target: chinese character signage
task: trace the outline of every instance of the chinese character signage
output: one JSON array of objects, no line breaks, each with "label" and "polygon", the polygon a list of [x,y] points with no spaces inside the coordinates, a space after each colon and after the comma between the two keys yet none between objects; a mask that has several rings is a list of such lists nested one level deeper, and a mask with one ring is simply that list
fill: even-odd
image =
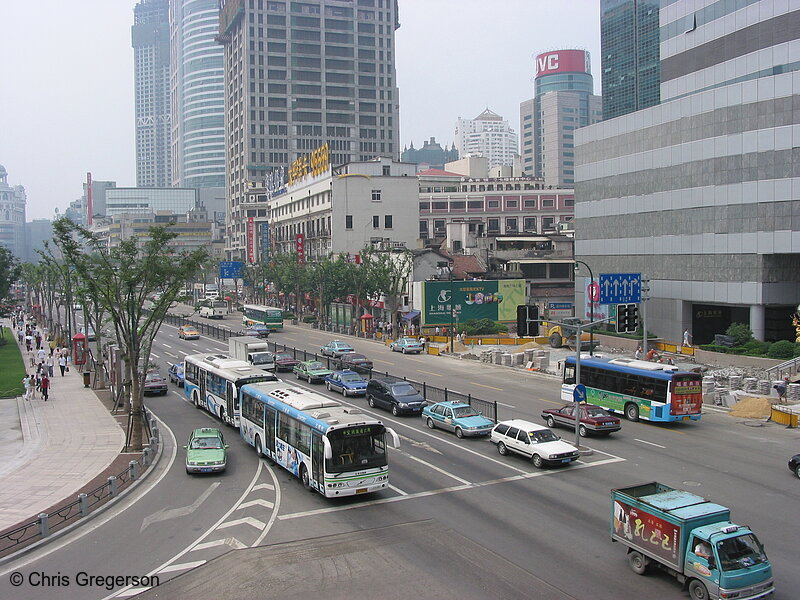
[{"label": "chinese character signage", "polygon": [[521,280],[487,281],[429,281],[423,283],[423,296],[424,300],[423,317],[423,325],[448,325],[452,322],[462,323],[472,319],[487,319],[503,322],[516,322],[516,306],[526,302],[525,281]]},{"label": "chinese character signage", "polygon": [[324,144],[310,153],[310,155],[298,157],[292,164],[289,169],[289,185],[293,184],[310,174],[312,176],[320,175],[329,169],[330,165],[328,144]]},{"label": "chinese character signage", "polygon": [[250,265],[255,262],[255,251],[254,247],[255,241],[254,242],[255,234],[255,225],[253,217],[248,217],[247,220],[246,240],[247,246],[247,261]]},{"label": "chinese character signage", "polygon": [[636,508],[615,498],[613,509],[613,525],[615,534],[649,550],[653,554],[661,559],[668,565],[674,565],[678,563],[678,551],[680,544],[680,526],[665,521],[645,511]]},{"label": "chinese character signage", "polygon": [[268,200],[286,191],[286,186],[285,182],[286,178],[286,170],[283,166],[274,168],[264,179],[264,186],[267,192]]},{"label": "chinese character signage", "polygon": [[304,263],[305,259],[304,234],[296,234],[295,239],[296,250],[298,257],[298,263]]},{"label": "chinese character signage", "polygon": [[242,277],[243,263],[238,261],[221,261],[219,264],[219,279],[237,279]]},{"label": "chinese character signage", "polygon": [[260,227],[260,260],[265,263],[269,262],[270,258],[271,245],[270,228],[270,223],[262,223]]}]

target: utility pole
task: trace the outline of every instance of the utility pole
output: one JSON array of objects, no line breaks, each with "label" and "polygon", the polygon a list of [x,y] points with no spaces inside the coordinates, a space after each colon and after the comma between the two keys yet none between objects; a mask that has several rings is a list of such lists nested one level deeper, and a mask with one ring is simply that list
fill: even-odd
[{"label": "utility pole", "polygon": [[649,300],[649,294],[650,288],[649,286],[650,280],[644,276],[641,278],[641,307],[643,331],[643,336],[642,355],[646,356],[648,351],[647,344],[647,337],[648,335],[646,315],[646,301]]}]

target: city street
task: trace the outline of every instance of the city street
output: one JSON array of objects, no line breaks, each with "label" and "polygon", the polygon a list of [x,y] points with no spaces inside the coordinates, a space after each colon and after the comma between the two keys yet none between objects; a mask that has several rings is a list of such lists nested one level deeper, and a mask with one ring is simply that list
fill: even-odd
[{"label": "city street", "polygon": [[[156,470],[136,493],[75,532],[1,569],[0,597],[88,599],[108,597],[111,591],[101,587],[75,587],[74,576],[81,571],[94,575],[158,575],[161,584],[182,573],[189,582],[196,568],[232,549],[286,542],[429,519],[474,541],[573,598],[685,598],[677,581],[660,572],[641,578],[627,567],[624,548],[610,542],[610,488],[655,480],[683,488],[730,507],[734,521],[751,526],[759,535],[773,564],[778,599],[793,598],[800,582],[796,567],[794,508],[800,498],[798,482],[785,466],[789,456],[797,452],[798,432],[771,424],[755,428],[720,411],[707,412],[699,423],[656,425],[623,421],[623,430],[606,438],[589,438],[582,441],[595,452],[568,467],[539,470],[518,456],[500,456],[488,439],[458,439],[450,433],[427,429],[421,419],[370,410],[363,398],[337,399],[379,417],[401,436],[401,449],[390,451],[390,490],[370,497],[333,500],[305,491],[295,477],[254,454],[232,428],[222,428],[231,447],[228,470],[219,476],[186,476],[181,447],[192,428],[213,425],[213,418],[187,404],[180,389],[171,384],[168,396],[145,399],[146,403],[163,422],[165,453]],[[346,338],[356,349],[370,357],[379,369],[498,402],[500,419],[522,417],[542,424],[540,409],[560,404],[558,380],[470,361],[423,355],[400,355],[375,342]],[[163,325],[152,359],[163,368],[190,353],[225,350],[225,343],[203,337],[195,341],[178,340],[175,327]],[[289,325],[269,340],[315,351],[336,335]],[[72,576],[72,585],[10,588],[8,574],[14,572]],[[124,598],[143,590],[140,586],[115,587],[113,595]],[[235,317],[230,316],[222,323],[236,330]],[[573,432],[556,430],[569,441]],[[308,386],[285,374],[292,384]],[[321,384],[311,388],[329,395]]]}]

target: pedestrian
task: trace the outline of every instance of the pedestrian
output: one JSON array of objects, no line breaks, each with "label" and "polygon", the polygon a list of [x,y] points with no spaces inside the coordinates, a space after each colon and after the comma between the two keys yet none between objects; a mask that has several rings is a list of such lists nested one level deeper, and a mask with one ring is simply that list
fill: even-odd
[{"label": "pedestrian", "polygon": [[31,350],[33,337],[29,334],[25,336],[25,339],[26,349],[29,353]]},{"label": "pedestrian", "polygon": [[686,347],[691,347],[691,335],[688,328],[683,332],[683,346]]},{"label": "pedestrian", "polygon": [[40,387],[42,395],[45,401],[48,401],[48,396],[49,392],[50,382],[49,378],[46,373],[42,375],[40,383]]},{"label": "pedestrian", "polygon": [[54,360],[52,354],[51,354],[47,356],[46,361],[47,372],[49,377],[53,377],[54,367]]},{"label": "pedestrian", "polygon": [[30,391],[30,398],[36,398],[36,392],[37,382],[35,373],[32,373],[28,379],[28,388]]},{"label": "pedestrian", "polygon": [[778,394],[779,400],[780,403],[784,403],[788,387],[789,380],[787,376],[783,381],[776,383],[773,387]]},{"label": "pedestrian", "polygon": [[42,362],[44,361],[46,356],[46,352],[43,347],[42,349],[40,346],[37,350],[37,360],[38,362]]},{"label": "pedestrian", "polygon": [[65,354],[60,352],[59,355],[58,359],[58,363],[62,377],[64,376],[65,370],[67,363],[66,356]]},{"label": "pedestrian", "polygon": [[659,355],[655,349],[651,349],[647,352],[646,359],[648,361],[656,361],[659,359]]},{"label": "pedestrian", "polygon": [[30,401],[32,393],[29,376],[26,374],[22,381],[25,391],[24,397],[26,401]]},{"label": "pedestrian", "polygon": [[440,333],[441,331],[439,326],[437,325],[435,328],[435,334],[436,336],[440,335]]},{"label": "pedestrian", "polygon": [[642,359],[641,358],[643,350],[641,345],[639,345],[636,350],[634,355],[636,360]]}]

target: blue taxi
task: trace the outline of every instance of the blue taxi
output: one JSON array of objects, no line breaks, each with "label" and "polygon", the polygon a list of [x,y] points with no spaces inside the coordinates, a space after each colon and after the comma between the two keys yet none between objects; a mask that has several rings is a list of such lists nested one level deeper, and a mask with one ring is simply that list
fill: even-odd
[{"label": "blue taxi", "polygon": [[441,428],[449,431],[453,431],[458,438],[470,436],[480,436],[489,434],[494,426],[494,422],[484,416],[469,405],[461,402],[453,401],[446,401],[427,406],[423,410],[422,417],[430,429]]}]

